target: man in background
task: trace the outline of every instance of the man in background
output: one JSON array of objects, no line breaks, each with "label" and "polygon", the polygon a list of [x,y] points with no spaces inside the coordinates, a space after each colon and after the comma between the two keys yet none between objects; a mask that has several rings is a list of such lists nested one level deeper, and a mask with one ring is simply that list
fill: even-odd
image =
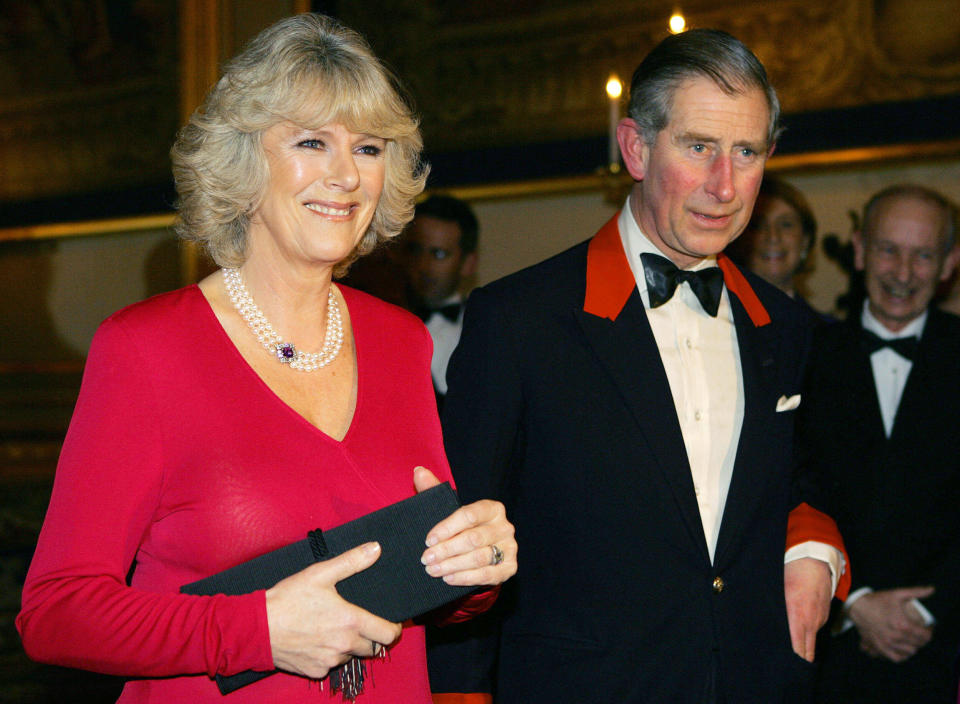
[{"label": "man in background", "polygon": [[875,195],[865,206],[862,231],[854,235],[855,266],[864,273],[867,301],[848,321],[817,331],[798,429],[801,448],[826,489],[827,509],[840,525],[853,566],[853,590],[834,624],[834,636],[824,639],[824,661],[818,687],[819,702],[848,704],[884,702],[936,704],[956,701],[957,681],[955,666],[960,640],[960,384],[960,320],[929,305],[940,282],[949,277],[957,261],[954,208],[941,195],[919,185],[894,186]]},{"label": "man in background", "polygon": [[434,347],[431,369],[435,389],[440,406],[447,391],[446,372],[449,359],[459,340],[462,327],[463,300],[460,288],[466,279],[475,273],[477,261],[478,225],[477,218],[468,204],[454,197],[445,195],[432,195],[416,207],[414,218],[404,235],[404,250],[402,257],[408,280],[408,298],[413,309],[423,320],[433,339]]}]

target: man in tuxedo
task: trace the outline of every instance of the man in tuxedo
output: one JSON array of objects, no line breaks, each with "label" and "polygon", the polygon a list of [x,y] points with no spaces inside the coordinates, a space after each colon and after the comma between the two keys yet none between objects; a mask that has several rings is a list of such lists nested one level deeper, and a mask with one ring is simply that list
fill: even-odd
[{"label": "man in tuxedo", "polygon": [[958,258],[953,207],[941,195],[916,185],[890,187],[874,196],[865,207],[862,231],[854,236],[855,265],[863,271],[867,297],[862,309],[845,322],[817,332],[798,428],[799,440],[811,466],[821,476],[830,511],[840,525],[853,565],[853,590],[825,643],[818,698],[823,702],[955,703],[957,687],[955,661],[960,645],[960,465],[960,319],[929,306],[939,283],[949,277]]},{"label": "man in tuxedo", "polygon": [[459,340],[462,327],[463,300],[461,293],[462,283],[475,272],[477,262],[478,224],[475,214],[467,203],[451,196],[434,195],[417,205],[414,218],[404,235],[405,242],[403,259],[408,281],[409,299],[414,309],[424,321],[433,340],[434,347],[431,369],[435,389],[440,406],[447,391],[446,372],[450,357]]},{"label": "man in tuxedo", "polygon": [[814,642],[845,564],[834,522],[820,510],[793,462],[793,427],[810,335],[801,310],[780,291],[736,267],[720,253],[746,227],[778,128],[779,105],[761,64],[742,43],[722,31],[694,30],[666,38],[642,61],[632,80],[629,113],[616,132],[626,168],[635,182],[624,208],[590,240],[531,268],[477,290],[469,298],[461,342],[451,361],[443,422],[447,452],[463,499],[498,497],[505,501],[521,547],[519,574],[501,597],[503,618],[496,649],[491,648],[495,701],[510,704],[617,702],[769,704],[791,700],[812,684]]}]

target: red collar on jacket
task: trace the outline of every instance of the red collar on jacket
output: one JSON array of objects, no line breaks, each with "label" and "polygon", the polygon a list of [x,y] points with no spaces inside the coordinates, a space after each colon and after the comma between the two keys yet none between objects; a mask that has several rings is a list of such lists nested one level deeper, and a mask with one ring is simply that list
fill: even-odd
[{"label": "red collar on jacket", "polygon": [[[584,311],[591,314],[615,320],[623,308],[636,285],[633,273],[624,252],[617,222],[619,217],[619,211],[595,235],[588,246]],[[724,254],[720,252],[717,256],[718,267],[723,271],[725,287],[740,300],[755,326],[759,327],[771,323],[771,318],[742,273]]]}]

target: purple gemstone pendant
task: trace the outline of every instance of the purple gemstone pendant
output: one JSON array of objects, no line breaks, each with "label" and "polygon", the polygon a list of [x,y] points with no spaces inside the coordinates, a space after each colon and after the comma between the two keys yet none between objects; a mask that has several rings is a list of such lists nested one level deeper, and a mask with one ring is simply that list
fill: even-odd
[{"label": "purple gemstone pendant", "polygon": [[275,349],[275,353],[278,359],[281,363],[288,364],[296,360],[298,355],[294,345],[291,343],[281,342],[276,344]]}]

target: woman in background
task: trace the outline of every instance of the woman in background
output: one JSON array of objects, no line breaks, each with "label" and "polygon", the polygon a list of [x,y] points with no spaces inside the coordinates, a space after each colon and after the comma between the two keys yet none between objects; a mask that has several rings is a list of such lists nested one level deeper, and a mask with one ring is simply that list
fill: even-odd
[{"label": "woman in background", "polygon": [[[195,285],[130,306],[106,319],[93,340],[80,396],[58,466],[51,502],[26,583],[17,623],[28,655],[41,661],[135,678],[125,685],[121,702],[221,702],[213,677],[249,670],[284,670],[230,694],[230,702],[315,702],[318,681],[350,658],[389,654],[372,665],[360,702],[429,703],[422,626],[393,624],[339,598],[334,584],[376,562],[380,547],[371,543],[303,570],[267,590],[241,596],[180,595],[179,587],[305,537],[309,530],[333,527],[450,479],[430,380],[430,336],[415,316],[332,281],[356,258],[398,233],[410,219],[427,175],[419,162],[421,141],[415,120],[390,76],[358,35],[319,15],[300,15],[267,28],[238,56],[178,137],[172,153],[183,237],[202,242],[221,269]],[[456,585],[497,585],[515,573],[517,548],[501,503],[482,501],[460,509],[430,531],[422,561],[428,574]],[[451,619],[462,619],[489,606],[496,592],[489,588],[461,603]]]},{"label": "woman in background", "polygon": [[815,241],[817,225],[813,212],[803,194],[789,183],[768,176],[762,182],[751,220],[743,233],[728,249],[728,254],[737,261],[808,308],[815,317],[822,318],[827,317],[813,310],[798,292],[798,279],[805,270],[811,249]]}]

